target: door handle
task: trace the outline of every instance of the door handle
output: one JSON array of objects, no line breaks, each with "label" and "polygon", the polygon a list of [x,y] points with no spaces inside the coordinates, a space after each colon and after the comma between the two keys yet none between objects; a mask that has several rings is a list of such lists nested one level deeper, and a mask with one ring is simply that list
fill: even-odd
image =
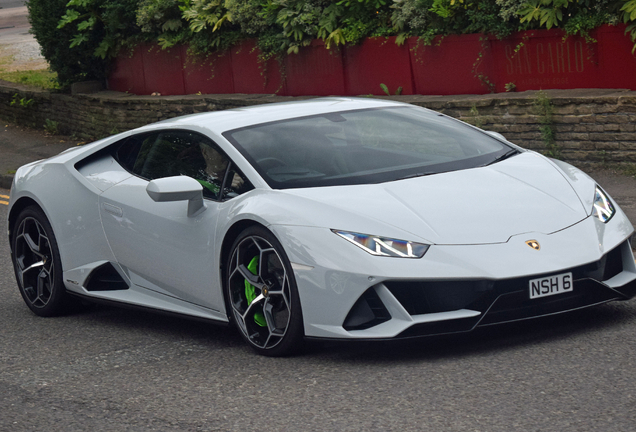
[{"label": "door handle", "polygon": [[111,214],[117,217],[123,217],[123,211],[121,208],[108,203],[103,202],[101,205],[102,209],[106,212]]}]

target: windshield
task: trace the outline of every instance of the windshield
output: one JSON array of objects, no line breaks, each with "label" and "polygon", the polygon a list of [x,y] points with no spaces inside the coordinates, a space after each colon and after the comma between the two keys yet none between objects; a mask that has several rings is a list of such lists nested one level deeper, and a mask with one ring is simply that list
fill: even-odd
[{"label": "windshield", "polygon": [[267,183],[274,189],[376,183],[482,166],[497,161],[514,149],[495,138],[441,114],[416,107],[405,106],[338,112],[267,123],[229,131],[223,134],[244,156],[255,168]]}]

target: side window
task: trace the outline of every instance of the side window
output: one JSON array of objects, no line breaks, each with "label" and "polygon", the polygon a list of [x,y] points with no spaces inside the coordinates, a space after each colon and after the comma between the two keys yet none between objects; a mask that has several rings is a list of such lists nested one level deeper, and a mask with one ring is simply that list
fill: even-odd
[{"label": "side window", "polygon": [[[164,131],[147,135],[137,136],[135,144],[126,142],[119,148],[117,156],[121,164],[135,174],[148,180],[181,175],[192,177],[202,184],[204,197],[216,200],[220,198],[222,185],[231,164],[226,155],[209,139],[196,133],[185,131]],[[228,185],[224,190],[224,195],[230,198],[253,188],[237,170],[231,170],[233,185]]]},{"label": "side window", "polygon": [[252,184],[245,177],[235,166],[234,164],[231,164],[226,177],[224,185],[222,199],[225,200],[230,199],[249,191],[254,188]]},{"label": "side window", "polygon": [[115,154],[116,159],[127,171],[132,172],[145,136],[138,135],[127,138],[117,146]]}]

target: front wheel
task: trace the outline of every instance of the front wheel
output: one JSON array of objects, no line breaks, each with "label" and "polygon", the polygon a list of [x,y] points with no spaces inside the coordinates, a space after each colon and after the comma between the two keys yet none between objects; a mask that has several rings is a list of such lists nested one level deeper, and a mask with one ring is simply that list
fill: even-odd
[{"label": "front wheel", "polygon": [[12,258],[14,269],[20,292],[26,304],[35,314],[45,317],[59,315],[69,310],[77,302],[67,293],[63,282],[62,267],[56,240],[51,226],[43,212],[38,207],[27,207],[19,214],[12,232]]},{"label": "front wheel", "polygon": [[281,245],[273,234],[264,228],[257,226],[253,226],[246,229],[239,235],[232,245],[226,273],[226,297],[228,304],[228,315],[250,346],[260,354],[268,356],[280,356],[289,355],[296,352],[301,348],[303,340],[303,322],[300,301],[294,276],[288,259]]}]

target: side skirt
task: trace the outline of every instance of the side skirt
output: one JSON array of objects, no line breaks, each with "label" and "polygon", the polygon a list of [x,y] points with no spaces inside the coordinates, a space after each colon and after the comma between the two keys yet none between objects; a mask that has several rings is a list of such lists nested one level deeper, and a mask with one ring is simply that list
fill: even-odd
[{"label": "side skirt", "polygon": [[225,327],[229,326],[229,321],[224,321],[210,317],[197,316],[184,313],[171,311],[148,306],[138,305],[116,300],[105,298],[101,298],[89,295],[81,294],[73,291],[67,290],[67,293],[88,302],[93,303],[106,305],[124,309],[132,310],[145,311],[161,315],[185,319],[213,324]]}]

